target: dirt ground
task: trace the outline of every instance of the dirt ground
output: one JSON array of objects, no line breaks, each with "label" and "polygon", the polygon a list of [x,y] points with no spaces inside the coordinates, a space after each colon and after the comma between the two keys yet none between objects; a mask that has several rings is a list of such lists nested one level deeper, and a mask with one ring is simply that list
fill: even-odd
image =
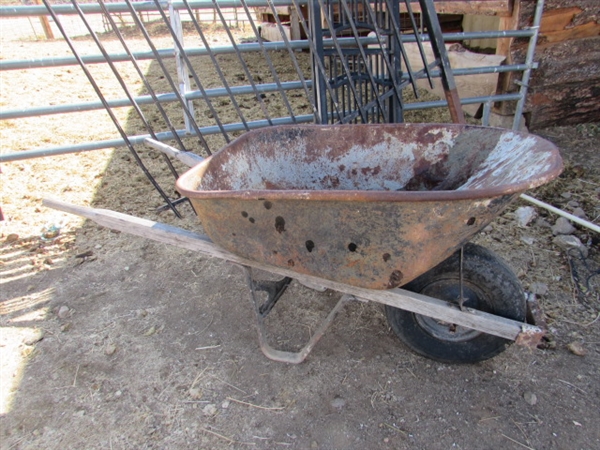
[{"label": "dirt ground", "polygon": [[[537,218],[523,228],[516,223],[515,210],[525,202],[515,204],[475,239],[507,260],[528,292],[537,293],[550,331],[542,349],[530,350],[513,345],[494,359],[471,365],[447,365],[414,355],[400,343],[386,322],[381,304],[349,303],[305,362],[297,366],[269,361],[260,351],[243,272],[226,262],[110,230],[42,206],[41,199],[49,196],[79,205],[110,209],[197,230],[195,215],[183,204],[179,220],[170,211],[156,212],[162,201],[124,148],[2,164],[0,182],[4,220],[0,222],[0,447],[4,449],[254,448],[337,449],[490,449],[591,449],[600,447],[600,261],[599,236],[577,225],[574,233],[588,249],[588,258],[566,253],[552,242],[556,216],[536,207]],[[597,225],[600,214],[600,125],[587,124],[536,131],[559,146],[567,168],[558,180],[530,194],[571,212],[579,208]],[[114,138],[114,126],[99,112],[13,120],[0,122],[2,152]],[[6,109],[95,98],[76,67],[2,73],[1,108]],[[306,339],[337,298],[335,292],[320,293],[295,284],[268,319],[273,341],[287,349]],[[16,40],[4,33],[0,52],[4,60],[69,54],[61,41]],[[150,151],[141,151],[163,187],[173,186],[173,179]],[[124,108],[118,117],[134,132],[139,126]],[[99,79],[110,78],[99,68],[94,69]]]}]

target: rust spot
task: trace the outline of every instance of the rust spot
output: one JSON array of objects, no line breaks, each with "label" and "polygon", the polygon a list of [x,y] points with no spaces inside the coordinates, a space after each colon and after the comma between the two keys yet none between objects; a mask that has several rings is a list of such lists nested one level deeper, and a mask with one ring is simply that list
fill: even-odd
[{"label": "rust spot", "polygon": [[342,165],[339,166],[339,170],[342,172],[345,170],[346,166],[342,164]]},{"label": "rust spot", "polygon": [[283,217],[279,216],[277,216],[275,220],[275,228],[277,232],[281,233],[285,231],[285,221]]},{"label": "rust spot", "polygon": [[295,263],[293,259],[289,259],[291,260],[288,260],[288,266],[290,267],[294,267],[295,265]]},{"label": "rust spot", "polygon": [[401,271],[399,270],[394,270],[390,275],[389,281],[387,287],[389,289],[395,288],[401,285],[402,279],[403,279],[403,275]]},{"label": "rust spot", "polygon": [[322,180],[322,185],[325,186],[331,186],[332,188],[336,188],[340,186],[340,181],[338,177],[336,176],[326,175]]},{"label": "rust spot", "polygon": [[388,262],[390,260],[391,256],[389,253],[384,253],[382,257],[384,262]]},{"label": "rust spot", "polygon": [[373,168],[369,167],[365,167],[361,169],[361,173],[366,176],[367,175],[369,174],[376,175],[381,172],[381,167],[379,166],[377,166]]},{"label": "rust spot", "polygon": [[271,209],[273,205],[272,202],[268,201],[264,201],[263,206],[264,204],[265,209],[269,210]]}]

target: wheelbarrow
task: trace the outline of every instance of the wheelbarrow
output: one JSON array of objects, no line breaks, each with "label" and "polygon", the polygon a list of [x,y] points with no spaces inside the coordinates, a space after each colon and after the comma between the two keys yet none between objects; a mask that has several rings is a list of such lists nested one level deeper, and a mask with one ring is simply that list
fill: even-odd
[{"label": "wheelbarrow", "polygon": [[[503,351],[511,340],[535,347],[544,333],[540,327],[526,323],[527,300],[518,279],[505,263],[489,250],[468,242],[524,191],[552,180],[563,170],[559,152],[553,144],[534,135],[494,128],[461,125],[403,124],[376,125],[304,126],[277,126],[248,132],[205,160],[149,139],[147,143],[194,166],[177,180],[177,189],[191,201],[207,236],[110,211],[82,208],[46,200],[45,205],[91,218],[102,225],[220,257],[244,267],[258,323],[260,346],[270,359],[296,363],[304,360],[346,301],[356,299],[384,303],[389,324],[396,335],[416,353],[441,361],[466,363],[488,359]],[[344,294],[302,350],[293,353],[272,348],[268,341],[263,321],[294,279],[307,286],[332,289]],[[265,270],[285,277],[278,281],[255,280],[253,269]],[[267,301],[259,301],[258,291],[266,291]]]}]

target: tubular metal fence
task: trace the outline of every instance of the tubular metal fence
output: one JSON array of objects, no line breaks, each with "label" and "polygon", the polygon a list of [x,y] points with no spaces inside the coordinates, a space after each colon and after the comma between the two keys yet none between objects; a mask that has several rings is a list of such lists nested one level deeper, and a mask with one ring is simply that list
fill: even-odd
[{"label": "tubular metal fence", "polygon": [[[419,12],[413,12],[414,0],[232,0],[135,1],[84,3],[73,0],[69,3],[55,4],[43,0],[43,5],[0,6],[0,18],[49,16],[73,56],[0,61],[0,70],[41,70],[45,67],[79,66],[96,92],[98,100],[0,111],[0,120],[99,110],[107,111],[119,134],[119,138],[23,151],[8,151],[0,156],[0,162],[123,146],[128,147],[137,162],[171,208],[177,213],[173,202],[154,180],[134,148],[146,138],[169,142],[183,150],[190,150],[183,141],[192,135],[208,155],[243,131],[281,124],[318,123],[403,122],[405,111],[448,106],[454,121],[464,121],[460,104],[483,103],[487,112],[494,101],[517,101],[514,129],[519,127],[530,71],[534,68],[533,55],[543,0],[538,0],[536,18],[532,27],[521,30],[442,34],[432,0],[418,0]],[[516,37],[530,39],[526,63],[451,70],[444,41]],[[523,71],[521,89],[515,93],[458,99],[454,76],[505,72]],[[403,90],[409,88],[418,96],[417,83],[419,79],[443,83],[446,100],[410,103],[403,102]],[[124,97],[111,98],[103,92],[90,67],[97,64],[107,64],[119,84]],[[68,19],[76,18],[98,50],[97,54],[82,53],[66,25]],[[131,107],[143,125],[144,134],[128,135],[114,113],[115,108]],[[143,94],[134,93],[118,63],[130,63],[144,87]],[[172,48],[157,48],[150,29],[158,25],[169,35],[173,44]],[[418,46],[421,62],[418,70],[414,70],[405,50],[409,43]],[[149,60],[158,65],[161,82],[160,86],[144,72],[143,63]],[[134,49],[128,37],[133,30],[145,43],[146,50]],[[122,51],[110,53],[105,45],[108,38],[118,40]],[[264,26],[275,30],[276,41],[265,41]],[[210,37],[216,28],[225,39],[215,43]],[[184,118],[176,117],[168,104],[175,104]],[[434,57],[428,60],[424,45],[431,45]],[[191,37],[201,45],[193,47],[183,43]],[[269,24],[261,21],[257,10],[269,16]],[[236,33],[235,27],[243,23],[244,33]],[[176,177],[176,172],[166,156],[165,162]],[[291,101],[301,97],[305,102]]]}]

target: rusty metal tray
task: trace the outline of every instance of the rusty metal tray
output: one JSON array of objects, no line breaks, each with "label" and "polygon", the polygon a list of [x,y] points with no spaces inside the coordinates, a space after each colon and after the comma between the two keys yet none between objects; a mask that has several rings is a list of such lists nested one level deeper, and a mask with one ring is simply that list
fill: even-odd
[{"label": "rusty metal tray", "polygon": [[306,274],[370,289],[389,289],[403,285],[440,263],[487,225],[520,193],[548,182],[561,172],[562,162],[557,147],[537,136],[496,128],[448,124],[375,124],[371,125],[305,126],[280,126],[248,132],[184,174],[177,182],[177,189],[190,199],[208,236],[220,246],[242,257]]}]

